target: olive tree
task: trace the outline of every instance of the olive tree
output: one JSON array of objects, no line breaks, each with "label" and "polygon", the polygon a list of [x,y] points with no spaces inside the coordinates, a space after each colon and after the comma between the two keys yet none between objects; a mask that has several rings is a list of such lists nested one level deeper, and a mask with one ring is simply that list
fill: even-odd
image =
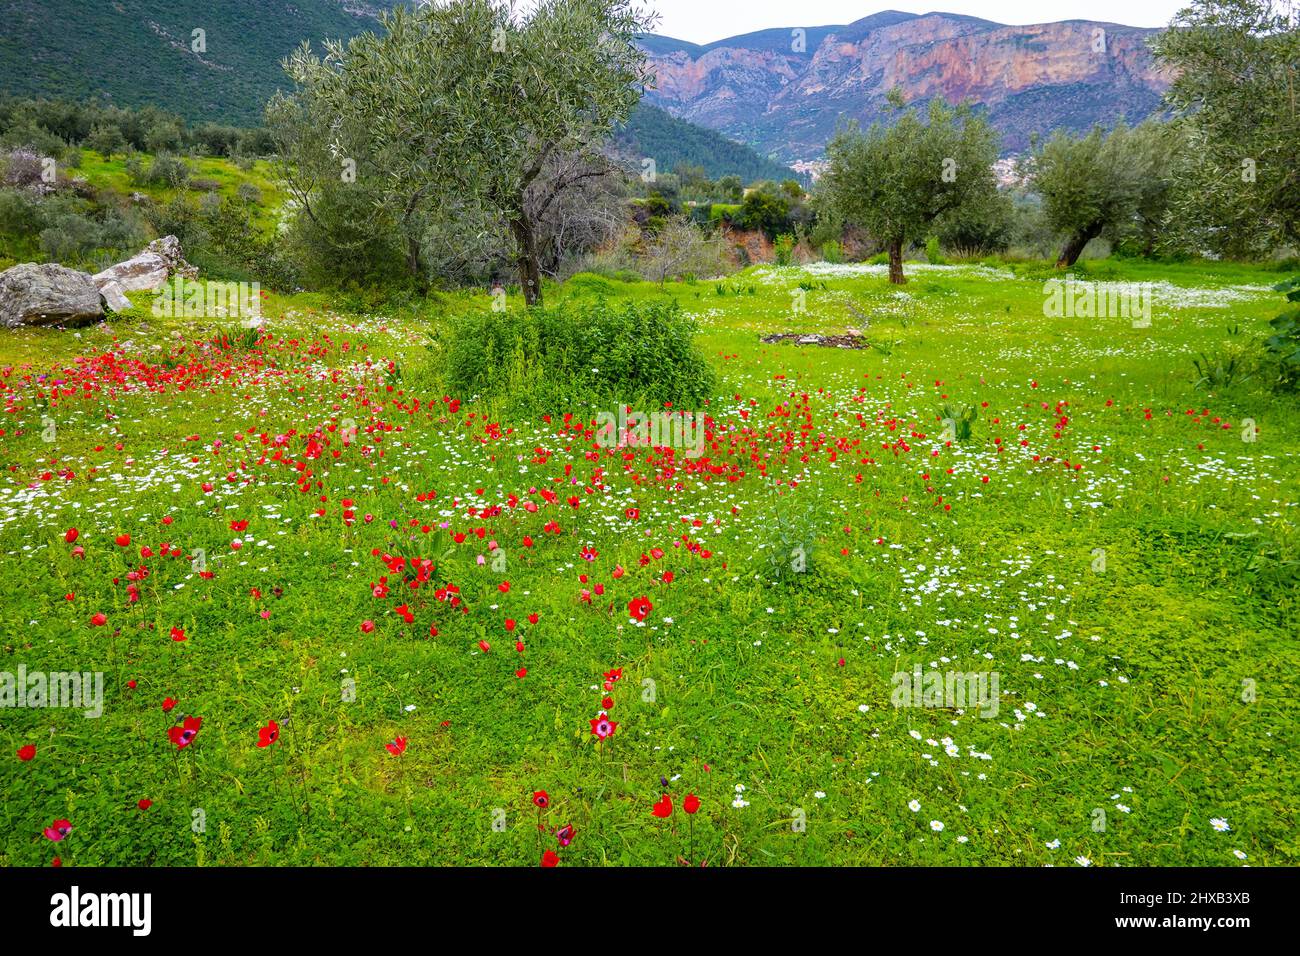
[{"label": "olive tree", "polygon": [[1027,173],[1032,186],[1042,197],[1044,214],[1052,229],[1065,238],[1055,266],[1061,269],[1072,266],[1092,239],[1104,236],[1117,242],[1139,233],[1152,237],[1163,220],[1171,183],[1171,158],[1178,135],[1177,129],[1152,120],[1133,128],[1119,122],[1109,133],[1098,127],[1081,138],[1059,130],[1032,155]]},{"label": "olive tree", "polygon": [[1193,0],[1152,43],[1155,54],[1175,77],[1166,98],[1189,130],[1188,148],[1181,152],[1173,205],[1179,226],[1193,249],[1209,248],[1232,254],[1260,253],[1274,243],[1300,243],[1300,6],[1291,0]]},{"label": "olive tree", "polygon": [[[327,42],[320,57],[304,44],[284,64],[296,88],[292,97],[305,103],[336,166],[352,160],[354,172],[375,176],[378,199],[394,221],[410,225],[447,207],[477,208],[500,222],[512,240],[516,267],[528,304],[541,303],[539,224],[566,191],[609,171],[598,152],[615,124],[625,121],[648,80],[644,56],[634,41],[652,23],[627,0],[538,0],[526,16],[497,0],[453,0],[444,4],[397,9],[382,18],[379,33],[364,33],[347,42]],[[419,269],[420,239],[414,227],[405,232],[412,272]],[[559,162],[560,157],[581,157],[587,161]]]},{"label": "olive tree", "polygon": [[[966,103],[954,108],[937,99],[931,101],[925,121],[915,108],[902,112],[894,126],[874,124],[864,133],[852,125],[836,134],[827,148],[829,167],[819,182],[817,201],[829,216],[861,226],[888,248],[890,282],[905,283],[901,257],[907,241],[925,236],[935,222],[969,203],[986,202],[998,189],[992,167],[998,156],[997,136],[985,120],[975,115]],[[894,91],[889,100],[894,110],[902,110],[901,97]]]}]

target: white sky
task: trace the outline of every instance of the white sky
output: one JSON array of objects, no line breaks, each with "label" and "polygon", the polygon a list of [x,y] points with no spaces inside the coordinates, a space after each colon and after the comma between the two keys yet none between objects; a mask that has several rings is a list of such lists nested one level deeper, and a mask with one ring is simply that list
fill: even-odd
[{"label": "white sky", "polygon": [[641,0],[642,5],[661,14],[654,33],[701,44],[770,27],[809,27],[848,23],[887,9],[913,13],[944,12],[974,16],[1005,24],[1026,24],[1082,19],[1145,27],[1166,26],[1176,11],[1190,4],[1185,0],[922,0],[913,3],[908,0],[784,0]]}]

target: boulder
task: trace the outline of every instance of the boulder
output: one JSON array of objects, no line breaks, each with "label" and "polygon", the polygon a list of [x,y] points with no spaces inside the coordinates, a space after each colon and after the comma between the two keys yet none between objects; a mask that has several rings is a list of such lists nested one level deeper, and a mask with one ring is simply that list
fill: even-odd
[{"label": "boulder", "polygon": [[156,254],[162,257],[167,262],[170,274],[180,274],[183,278],[192,279],[197,278],[199,269],[187,263],[183,256],[181,244],[178,238],[172,234],[150,242],[143,252]]},{"label": "boulder", "polygon": [[166,236],[149,243],[141,253],[126,261],[115,265],[95,275],[94,280],[102,292],[109,283],[116,283],[121,291],[155,290],[164,285],[172,275],[179,274],[186,278],[195,278],[198,271],[184,260],[179,240],[174,236]]},{"label": "boulder", "polygon": [[145,251],[126,261],[115,265],[95,275],[92,279],[102,291],[107,285],[114,285],[124,291],[136,291],[157,289],[166,283],[170,276],[167,260],[156,253]]},{"label": "boulder", "polygon": [[48,325],[81,326],[101,320],[104,315],[100,292],[92,276],[55,264],[36,264],[28,263],[15,266],[0,273],[0,327],[11,328]]},{"label": "boulder", "polygon": [[121,286],[115,281],[110,280],[99,286],[99,291],[107,308],[116,313],[121,313],[131,309],[131,302],[126,296]]}]

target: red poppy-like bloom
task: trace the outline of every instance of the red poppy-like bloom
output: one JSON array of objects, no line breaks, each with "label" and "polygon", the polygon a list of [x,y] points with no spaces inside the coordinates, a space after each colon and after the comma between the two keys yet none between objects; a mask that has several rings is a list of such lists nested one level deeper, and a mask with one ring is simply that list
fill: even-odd
[{"label": "red poppy-like bloom", "polygon": [[526,678],[527,674],[527,668],[521,667],[515,672],[515,676],[520,679]]},{"label": "red poppy-like bloom", "polygon": [[668,818],[672,813],[673,807],[670,795],[665,792],[653,806],[652,811],[653,816],[660,818]]},{"label": "red poppy-like bloom", "polygon": [[97,627],[104,626],[107,622],[107,616],[101,612],[98,612],[91,616],[90,622],[92,625]]},{"label": "red poppy-like bloom", "polygon": [[695,794],[691,793],[683,800],[683,810],[688,814],[695,814],[698,810],[701,802]]},{"label": "red poppy-like bloom", "polygon": [[137,802],[138,808],[143,811],[149,809],[152,805],[152,800],[148,798],[143,798]]},{"label": "red poppy-like bloom", "polygon": [[77,528],[73,527],[68,529],[64,536],[65,542],[70,544],[75,542],[79,536],[79,532]]},{"label": "red poppy-like bloom", "polygon": [[43,833],[45,837],[52,841],[57,842],[61,841],[71,833],[72,827],[68,820],[63,819],[54,821],[52,825],[44,829]]},{"label": "red poppy-like bloom", "polygon": [[618,725],[618,724],[610,719],[607,714],[602,714],[590,721],[592,732],[598,739],[603,740],[613,735]]},{"label": "red poppy-like bloom", "polygon": [[576,832],[575,828],[570,824],[566,824],[556,831],[556,837],[561,847],[568,847],[572,842],[575,836]]},{"label": "red poppy-like bloom", "polygon": [[362,633],[370,633],[374,631],[375,627],[374,621],[366,620],[360,626]]},{"label": "red poppy-like bloom", "polygon": [[21,747],[17,750],[17,755],[20,761],[26,762],[34,759],[36,752],[36,746],[29,744]]},{"label": "red poppy-like bloom", "polygon": [[172,627],[170,630],[171,639],[175,642],[182,642],[187,639],[184,630],[178,627]]},{"label": "red poppy-like bloom", "polygon": [[486,653],[490,652],[490,644],[485,640],[481,640],[478,642],[478,646],[482,652],[486,654]]},{"label": "red poppy-like bloom", "polygon": [[394,741],[386,745],[386,749],[394,756],[401,756],[407,748],[407,738],[403,736],[397,736]]},{"label": "red poppy-like bloom", "polygon": [[170,712],[176,706],[177,702],[174,698],[166,697],[161,706],[164,712]]},{"label": "red poppy-like bloom", "polygon": [[637,621],[643,621],[652,609],[652,605],[646,596],[641,596],[629,602],[628,609],[630,616]]},{"label": "red poppy-like bloom", "polygon": [[552,850],[548,849],[544,853],[541,860],[541,866],[546,868],[555,867],[559,861],[558,855]]},{"label": "red poppy-like bloom", "polygon": [[129,546],[131,542],[131,538],[129,534],[124,533],[119,535],[115,539],[115,543],[120,547],[124,548]]},{"label": "red poppy-like bloom", "polygon": [[270,720],[267,725],[259,729],[259,738],[257,744],[258,748],[264,748],[269,746],[278,740],[279,734],[279,724],[274,720]]},{"label": "red poppy-like bloom", "polygon": [[532,797],[532,802],[538,807],[544,809],[549,806],[549,794],[544,790],[535,791]]},{"label": "red poppy-like bloom", "polygon": [[202,724],[202,717],[186,717],[181,726],[174,726],[168,729],[169,739],[180,749],[187,747],[193,742]]},{"label": "red poppy-like bloom", "polygon": [[606,710],[610,709],[614,706],[614,702],[613,697],[607,696],[602,699],[602,707]]}]

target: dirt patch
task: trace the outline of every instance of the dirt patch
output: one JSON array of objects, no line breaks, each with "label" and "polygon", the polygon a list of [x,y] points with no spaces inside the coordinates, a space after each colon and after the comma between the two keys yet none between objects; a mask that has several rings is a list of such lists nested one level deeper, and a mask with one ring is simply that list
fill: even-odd
[{"label": "dirt patch", "polygon": [[761,342],[765,344],[790,343],[798,345],[810,345],[830,348],[863,349],[870,347],[868,342],[857,331],[850,331],[844,334],[832,335],[794,333],[771,334],[761,338]]}]

